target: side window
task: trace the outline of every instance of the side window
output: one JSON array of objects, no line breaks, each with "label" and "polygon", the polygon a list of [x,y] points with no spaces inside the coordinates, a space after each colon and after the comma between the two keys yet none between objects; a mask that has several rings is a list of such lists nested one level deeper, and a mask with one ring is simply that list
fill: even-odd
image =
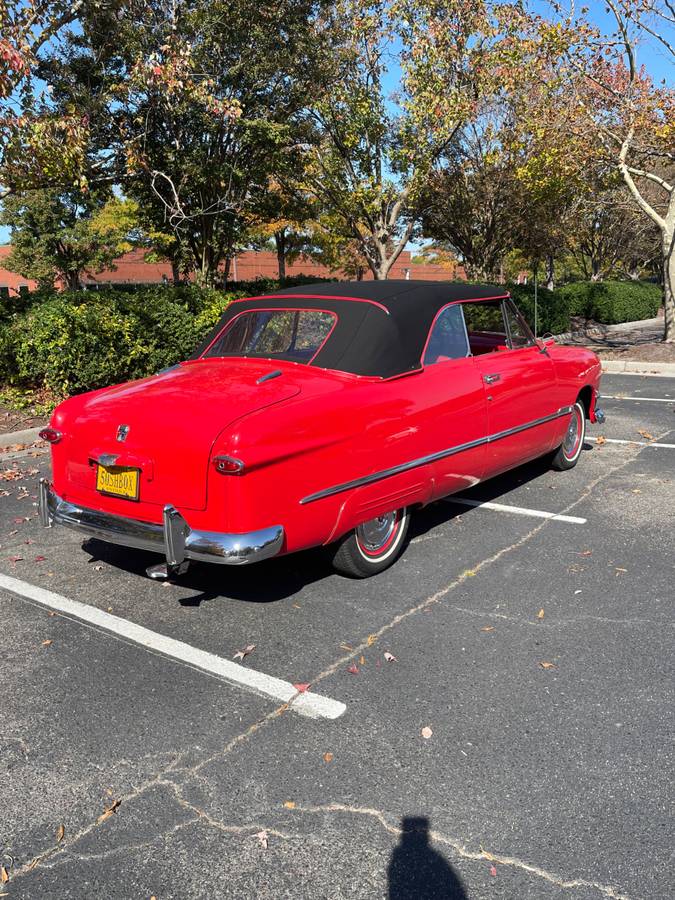
[{"label": "side window", "polygon": [[470,349],[473,355],[479,355],[509,349],[506,328],[502,311],[501,301],[479,301],[461,304],[466,325]]},{"label": "side window", "polygon": [[508,326],[512,349],[530,346],[534,345],[534,339],[529,328],[524,320],[511,300],[506,300],[504,304],[505,315]]},{"label": "side window", "polygon": [[423,360],[425,366],[453,359],[463,358],[469,355],[468,341],[460,306],[454,305],[446,308],[439,314],[432,328]]}]

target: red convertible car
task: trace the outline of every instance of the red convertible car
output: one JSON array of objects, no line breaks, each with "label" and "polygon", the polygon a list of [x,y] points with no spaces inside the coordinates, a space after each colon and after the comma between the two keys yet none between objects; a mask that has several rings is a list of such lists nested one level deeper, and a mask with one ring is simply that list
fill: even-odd
[{"label": "red convertible car", "polygon": [[53,481],[42,480],[39,494],[42,525],[64,525],[105,541],[162,553],[166,561],[147,571],[158,578],[184,570],[190,559],[237,566],[317,546],[327,546],[337,571],[361,578],[386,569],[402,550],[411,511],[548,453],[557,469],[571,469],[581,455],[586,423],[604,420],[597,406],[600,365],[594,353],[535,339],[507,292],[501,287],[405,281],[318,284],[232,302],[219,323],[191,359],[151,377],[73,397],[60,404],[41,436],[52,443]]}]

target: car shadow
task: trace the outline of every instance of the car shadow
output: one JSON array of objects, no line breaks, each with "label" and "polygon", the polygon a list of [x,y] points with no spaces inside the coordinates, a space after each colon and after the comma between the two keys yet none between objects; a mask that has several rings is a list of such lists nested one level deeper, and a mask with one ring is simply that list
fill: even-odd
[{"label": "car shadow", "polygon": [[402,832],[399,843],[394,849],[387,869],[388,887],[388,900],[468,900],[468,896],[460,878],[445,859],[430,843],[429,819],[425,817],[404,817],[401,823]]},{"label": "car shadow", "polygon": [[[332,571],[327,555],[321,547],[261,562],[251,566],[232,567],[193,562],[185,574],[171,578],[173,582],[191,592],[177,601],[183,607],[199,607],[202,603],[217,599],[228,599],[259,604],[279,602],[293,597],[303,588],[330,578],[342,578]],[[91,563],[102,562],[132,575],[146,578],[146,569],[162,559],[157,555],[141,550],[134,550],[90,538],[83,543],[83,547],[91,556]],[[517,487],[537,479],[550,470],[549,460],[543,459],[526,464],[461,493],[463,497],[485,501],[497,500]],[[408,541],[425,534],[461,516],[465,518],[474,511],[469,507],[452,504],[448,498],[431,504],[415,512],[411,519]]]}]

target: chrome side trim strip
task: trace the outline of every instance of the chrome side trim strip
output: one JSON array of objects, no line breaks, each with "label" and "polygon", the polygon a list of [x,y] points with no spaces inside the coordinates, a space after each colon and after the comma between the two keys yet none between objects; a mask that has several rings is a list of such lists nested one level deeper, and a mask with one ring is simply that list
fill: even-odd
[{"label": "chrome side trim strip", "polygon": [[469,442],[454,446],[437,452],[348,482],[342,483],[307,496],[300,500],[300,504],[304,505],[355,488],[367,485],[378,481],[471,449],[485,444],[489,444],[499,440],[556,419],[572,412],[572,406],[566,406],[551,414],[515,427]]}]

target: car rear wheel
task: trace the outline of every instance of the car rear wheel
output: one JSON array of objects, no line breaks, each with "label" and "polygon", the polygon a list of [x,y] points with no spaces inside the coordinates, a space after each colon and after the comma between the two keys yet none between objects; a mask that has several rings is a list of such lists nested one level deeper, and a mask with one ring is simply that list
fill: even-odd
[{"label": "car rear wheel", "polygon": [[332,563],[337,572],[354,578],[365,578],[382,571],[392,564],[399,555],[404,544],[409,522],[409,511],[404,508],[382,515],[360,525],[341,540],[337,545],[332,558]]},{"label": "car rear wheel", "polygon": [[582,450],[585,438],[586,420],[585,407],[581,401],[577,401],[573,406],[569,424],[564,440],[553,456],[552,463],[553,468],[562,471],[571,469],[576,465]]}]

